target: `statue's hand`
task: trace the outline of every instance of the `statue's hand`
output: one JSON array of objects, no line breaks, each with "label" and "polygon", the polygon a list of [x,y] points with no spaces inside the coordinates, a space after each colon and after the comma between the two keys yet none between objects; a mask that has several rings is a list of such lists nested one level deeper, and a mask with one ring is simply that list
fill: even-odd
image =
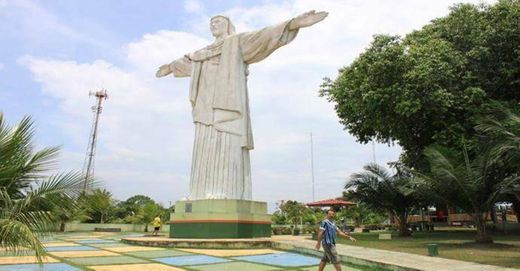
[{"label": "statue's hand", "polygon": [[291,21],[290,26],[289,26],[291,30],[294,30],[299,28],[311,26],[321,21],[327,17],[328,16],[328,12],[320,11],[322,12],[316,12],[314,9],[310,11],[302,14],[296,17]]},{"label": "statue's hand", "polygon": [[170,66],[171,65],[166,64],[161,66],[160,66],[158,71],[156,73],[156,77],[158,78],[163,77],[172,73]]}]

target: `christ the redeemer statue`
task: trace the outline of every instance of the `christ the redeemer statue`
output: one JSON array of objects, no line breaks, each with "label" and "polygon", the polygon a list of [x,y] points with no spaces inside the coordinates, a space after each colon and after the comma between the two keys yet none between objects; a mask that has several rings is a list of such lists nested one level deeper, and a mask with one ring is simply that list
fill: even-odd
[{"label": "christ the redeemer statue", "polygon": [[195,125],[195,138],[193,150],[189,200],[210,199],[234,199],[251,200],[251,176],[249,151],[253,149],[253,142],[250,117],[247,85],[248,65],[263,60],[278,48],[291,42],[296,36],[300,28],[311,26],[323,20],[329,13],[310,11],[285,22],[256,31],[235,34],[235,29],[229,18],[220,15],[211,18],[210,28],[215,40],[212,44],[160,67],[156,74],[157,78],[172,74],[176,77],[184,77],[191,76],[191,81],[189,97],[192,105],[192,114]]}]

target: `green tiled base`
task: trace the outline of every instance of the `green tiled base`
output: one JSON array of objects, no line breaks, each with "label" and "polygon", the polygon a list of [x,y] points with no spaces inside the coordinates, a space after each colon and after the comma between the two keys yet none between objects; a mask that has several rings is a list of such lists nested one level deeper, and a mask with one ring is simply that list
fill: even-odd
[{"label": "green tiled base", "polygon": [[244,238],[265,237],[269,237],[271,232],[271,225],[261,224],[224,223],[214,222],[199,222],[197,223],[182,223],[176,224],[172,227],[170,227],[170,237],[175,238]]},{"label": "green tiled base", "polygon": [[99,265],[120,264],[144,263],[147,263],[147,261],[140,259],[132,257],[126,256],[105,256],[103,257],[92,257],[74,258],[70,258],[66,259],[76,264],[79,265]]},{"label": "green tiled base", "polygon": [[206,200],[182,201],[176,202],[176,209],[172,217],[170,228],[170,238],[244,238],[267,237],[271,237],[271,224],[270,215],[267,214],[267,204],[264,202],[260,202],[244,200],[224,199],[210,199]]},{"label": "green tiled base", "polygon": [[245,270],[252,271],[263,271],[278,270],[281,268],[271,266],[251,263],[241,262],[232,262],[230,263],[223,263],[207,265],[191,266],[189,267],[196,270],[205,271],[218,271],[222,270],[231,271],[241,271]]}]

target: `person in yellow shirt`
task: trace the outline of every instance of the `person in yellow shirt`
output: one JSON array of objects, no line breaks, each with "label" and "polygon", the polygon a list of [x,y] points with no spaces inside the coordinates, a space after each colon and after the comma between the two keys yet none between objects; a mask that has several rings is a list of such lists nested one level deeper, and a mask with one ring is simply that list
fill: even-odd
[{"label": "person in yellow shirt", "polygon": [[154,228],[153,235],[158,235],[162,224],[161,221],[160,217],[158,214],[154,219],[152,223],[152,224]]}]

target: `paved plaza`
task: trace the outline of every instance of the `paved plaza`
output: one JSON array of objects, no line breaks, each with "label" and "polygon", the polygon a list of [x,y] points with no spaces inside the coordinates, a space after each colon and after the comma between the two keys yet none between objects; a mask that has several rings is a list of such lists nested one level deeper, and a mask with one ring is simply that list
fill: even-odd
[{"label": "paved plaza", "polygon": [[[117,270],[160,271],[192,270],[209,271],[217,270],[236,271],[248,270],[253,271],[298,270],[316,270],[320,258],[301,254],[271,249],[178,249],[140,246],[124,244],[119,240],[132,235],[124,234],[82,233],[71,233],[67,234],[59,234],[45,240],[44,244],[49,254],[44,260],[42,268],[36,263],[36,259],[30,251],[17,256],[7,252],[1,252],[0,261],[0,271],[69,271],[84,270],[107,271]],[[345,264],[343,270],[352,271],[361,270]],[[333,270],[332,266],[329,265],[326,270]]]}]

